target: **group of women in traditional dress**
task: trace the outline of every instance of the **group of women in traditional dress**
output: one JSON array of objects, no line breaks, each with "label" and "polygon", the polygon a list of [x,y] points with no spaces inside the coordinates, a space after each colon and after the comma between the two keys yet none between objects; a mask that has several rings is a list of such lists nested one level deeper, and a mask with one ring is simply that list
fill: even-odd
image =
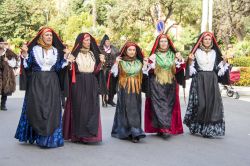
[{"label": "group of women in traditional dress", "polygon": [[[19,123],[14,137],[21,142],[35,143],[40,146],[47,148],[64,146],[64,140],[69,140],[73,142],[90,143],[97,143],[102,141],[102,130],[99,94],[102,94],[102,104],[105,108],[109,104],[116,107],[111,135],[116,138],[130,140],[135,143],[146,137],[146,133],[154,133],[165,139],[172,135],[183,133],[179,92],[179,85],[185,86],[185,79],[192,77],[189,100],[184,122],[193,134],[198,133],[205,137],[223,136],[225,132],[225,126],[222,101],[218,85],[219,82],[226,84],[228,80],[228,65],[223,58],[214,36],[209,32],[202,33],[186,62],[176,49],[168,35],[164,34],[159,35],[156,39],[149,57],[145,57],[140,47],[135,42],[126,42],[120,52],[110,44],[109,38],[105,35],[99,47],[93,37],[88,33],[80,33],[71,52],[67,49],[53,29],[46,27],[40,30],[36,36],[28,45],[24,45],[21,50],[21,63],[20,88],[26,91]],[[142,127],[142,93],[146,93],[144,125],[144,131]],[[67,98],[63,115],[61,104],[61,95],[62,91]],[[117,104],[113,102],[114,93],[117,93]]]}]

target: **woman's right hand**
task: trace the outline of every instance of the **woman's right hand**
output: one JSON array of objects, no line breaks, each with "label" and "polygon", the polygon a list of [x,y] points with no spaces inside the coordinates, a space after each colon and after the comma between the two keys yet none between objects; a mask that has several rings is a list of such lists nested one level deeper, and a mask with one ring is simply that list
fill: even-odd
[{"label": "woman's right hand", "polygon": [[143,65],[147,66],[148,64],[148,58],[146,56],[143,60]]},{"label": "woman's right hand", "polygon": [[152,61],[153,62],[155,62],[156,58],[156,54],[152,54],[148,59]]},{"label": "woman's right hand", "polygon": [[190,58],[188,59],[194,60],[195,58],[194,54],[192,53],[190,53],[188,57]]},{"label": "woman's right hand", "polygon": [[75,57],[71,54],[69,54],[67,58],[67,59],[70,63],[74,63],[75,61]]},{"label": "woman's right hand", "polygon": [[116,59],[116,64],[117,64],[122,60],[121,56],[118,56]]},{"label": "woman's right hand", "polygon": [[24,44],[21,48],[21,55],[24,57],[22,58],[27,58],[28,54],[28,48],[26,44]]}]

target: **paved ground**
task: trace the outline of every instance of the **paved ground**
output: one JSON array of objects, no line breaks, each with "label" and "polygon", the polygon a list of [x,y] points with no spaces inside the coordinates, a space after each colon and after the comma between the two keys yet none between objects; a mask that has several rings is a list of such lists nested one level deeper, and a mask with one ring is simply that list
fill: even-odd
[{"label": "paved ground", "polygon": [[[250,102],[242,101],[229,98],[223,98],[225,108],[226,128],[226,136],[219,139],[205,139],[199,136],[192,136],[189,133],[186,127],[183,135],[174,136],[167,140],[163,140],[153,135],[148,135],[141,143],[137,144],[112,138],[110,134],[112,126],[113,117],[115,109],[110,107],[101,110],[102,115],[103,133],[103,143],[96,145],[88,145],[76,144],[69,142],[65,142],[65,147],[54,149],[41,149],[35,145],[23,144],[14,139],[15,132],[21,111],[22,98],[10,98],[7,103],[9,110],[6,112],[0,111],[0,166],[17,166],[21,165],[28,166],[52,165],[67,166],[96,166],[98,165],[105,166],[179,166],[250,166]],[[184,114],[186,107],[181,98],[182,114]]]}]

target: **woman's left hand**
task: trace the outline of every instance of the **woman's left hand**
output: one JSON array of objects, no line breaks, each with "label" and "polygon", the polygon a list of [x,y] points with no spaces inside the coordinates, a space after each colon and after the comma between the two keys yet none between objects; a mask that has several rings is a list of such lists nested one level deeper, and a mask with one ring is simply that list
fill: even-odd
[{"label": "woman's left hand", "polygon": [[148,58],[146,56],[143,60],[143,64],[145,65],[148,65]]},{"label": "woman's left hand", "polygon": [[68,61],[72,63],[75,61],[75,57],[71,54],[69,54],[67,58]]},{"label": "woman's left hand", "polygon": [[228,61],[228,58],[225,56],[223,56],[223,61],[225,65]]},{"label": "woman's left hand", "polygon": [[101,63],[105,63],[105,56],[102,54],[101,53],[99,57],[101,62]]},{"label": "woman's left hand", "polygon": [[180,52],[177,52],[175,55],[176,58],[180,61],[184,58],[182,57]]},{"label": "woman's left hand", "polygon": [[70,51],[66,48],[63,50],[65,54],[64,53],[64,58],[67,59],[70,53]]}]

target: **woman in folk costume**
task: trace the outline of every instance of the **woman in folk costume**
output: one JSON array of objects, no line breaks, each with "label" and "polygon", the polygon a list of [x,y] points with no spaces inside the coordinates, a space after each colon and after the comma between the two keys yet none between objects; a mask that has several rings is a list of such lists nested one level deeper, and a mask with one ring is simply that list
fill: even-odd
[{"label": "woman in folk costume", "polygon": [[110,86],[107,87],[107,94],[104,94],[103,92],[102,99],[102,105],[107,108],[107,104],[111,105],[111,106],[115,107],[116,105],[113,100],[114,96],[116,93],[116,87],[112,85],[115,84],[117,84],[117,78],[113,77],[110,73],[111,68],[114,64],[117,56],[119,55],[119,51],[115,46],[110,43],[110,38],[105,34],[101,42],[99,47],[102,54],[105,55],[104,73],[104,77],[102,81],[104,83],[108,82],[106,83]]},{"label": "woman in folk costume", "polygon": [[6,46],[8,43],[4,41],[4,39],[0,37],[0,89],[1,101],[1,105],[0,109],[4,111],[8,110],[7,109],[6,105],[7,97],[14,93],[16,89],[16,85],[15,70],[18,68],[19,64],[19,56],[18,56],[12,51],[8,48]]},{"label": "woman in folk costume", "polygon": [[100,54],[100,52],[95,40],[89,33],[80,33],[77,38],[72,53],[75,58],[75,63],[73,63],[70,71],[71,75],[70,87],[69,92],[69,96],[67,100],[63,120],[64,139],[73,141],[71,142],[93,143],[102,142],[102,134],[100,114],[99,92],[98,91],[99,86],[98,83],[98,75],[105,60],[104,55]]},{"label": "woman in folk costume", "polygon": [[[33,40],[29,44],[22,47],[22,54],[21,77],[29,76],[27,79],[22,79],[27,81],[22,83],[26,91],[22,111],[20,120],[16,131],[15,138],[22,142],[36,143],[38,145],[42,147],[52,148],[59,147],[64,145],[62,130],[61,101],[61,92],[58,73],[61,70],[68,64],[67,58],[71,58],[68,53],[58,35],[50,28],[45,27],[41,29]],[[63,51],[67,52],[65,55]]]},{"label": "woman in folk costume", "polygon": [[123,47],[120,53],[120,56],[116,58],[116,62],[113,66],[111,70],[112,74],[116,77],[118,77],[118,83],[117,102],[116,111],[114,119],[112,131],[111,136],[121,139],[129,139],[136,144],[140,139],[145,137],[144,132],[141,127],[141,105],[142,101],[141,96],[141,91],[143,74],[142,70],[143,66],[143,54],[139,46],[132,42],[127,42]]},{"label": "woman in folk costume", "polygon": [[215,38],[213,34],[209,32],[202,33],[190,54],[187,67],[187,76],[192,77],[192,81],[190,89],[189,100],[184,122],[187,126],[192,134],[198,133],[205,137],[224,136],[225,134],[225,125],[223,111],[223,107],[222,100],[219,88],[218,83],[228,84],[229,80],[228,65],[223,59],[222,55]]},{"label": "woman in folk costume", "polygon": [[168,36],[164,34],[160,34],[157,38],[152,49],[148,62],[149,62],[147,67],[149,77],[148,80],[149,83],[148,92],[145,105],[145,133],[156,133],[163,138],[166,138],[173,134],[179,134],[183,133],[183,129],[181,117],[181,111],[179,97],[179,84],[181,84],[184,88],[185,84],[185,80],[184,75],[185,64],[184,60],[181,56],[176,50],[172,42]]}]

